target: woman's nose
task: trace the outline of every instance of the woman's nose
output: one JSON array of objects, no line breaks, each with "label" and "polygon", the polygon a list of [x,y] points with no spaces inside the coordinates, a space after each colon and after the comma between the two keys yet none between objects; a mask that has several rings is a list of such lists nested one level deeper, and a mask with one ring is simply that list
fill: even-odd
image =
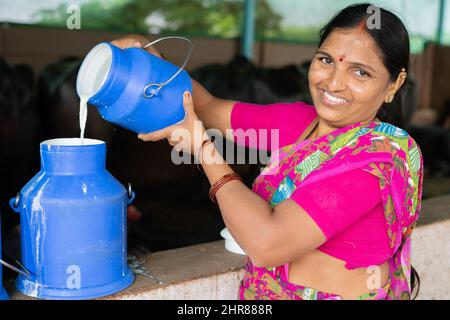
[{"label": "woman's nose", "polygon": [[346,83],[345,75],[339,70],[335,69],[330,75],[327,85],[329,91],[341,91],[345,90],[346,86],[345,81]]}]

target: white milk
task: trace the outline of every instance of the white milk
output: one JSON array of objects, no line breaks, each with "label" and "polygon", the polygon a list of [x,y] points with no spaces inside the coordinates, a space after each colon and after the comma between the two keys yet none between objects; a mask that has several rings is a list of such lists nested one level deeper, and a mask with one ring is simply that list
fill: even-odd
[{"label": "white milk", "polygon": [[79,123],[80,125],[80,137],[83,145],[87,118],[87,101],[101,89],[106,79],[111,67],[112,59],[112,51],[108,44],[102,43],[92,49],[85,58],[81,66],[77,77],[76,88],[80,101]]},{"label": "white milk", "polygon": [[87,106],[87,102],[89,99],[89,97],[85,97],[81,96],[80,99],[80,108],[79,115],[80,135],[81,142],[82,146],[84,143],[85,127],[86,129],[87,115],[88,111]]}]

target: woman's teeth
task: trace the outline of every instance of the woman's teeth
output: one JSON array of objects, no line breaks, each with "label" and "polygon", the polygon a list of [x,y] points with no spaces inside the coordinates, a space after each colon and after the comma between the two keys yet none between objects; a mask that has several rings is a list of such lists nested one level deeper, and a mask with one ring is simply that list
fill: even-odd
[{"label": "woman's teeth", "polygon": [[327,92],[323,90],[321,90],[327,104],[338,105],[343,104],[347,102],[349,102],[345,99],[336,97]]}]

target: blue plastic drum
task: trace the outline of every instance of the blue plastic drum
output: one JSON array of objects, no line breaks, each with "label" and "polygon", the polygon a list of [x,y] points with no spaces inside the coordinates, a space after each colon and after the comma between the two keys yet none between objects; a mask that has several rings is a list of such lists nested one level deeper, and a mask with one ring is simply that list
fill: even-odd
[{"label": "blue plastic drum", "polygon": [[127,237],[126,212],[127,206],[134,198],[132,191],[128,190],[105,169],[106,147],[104,141],[84,139],[84,146],[79,138],[72,139],[55,139],[42,142],[40,146],[41,162],[41,170],[25,185],[16,198],[11,199],[10,204],[15,211],[20,212],[21,226],[21,261],[29,276],[19,275],[16,281],[16,287],[23,294],[37,298],[52,299],[87,299],[113,294],[126,288],[132,284],[134,277],[127,264]]}]

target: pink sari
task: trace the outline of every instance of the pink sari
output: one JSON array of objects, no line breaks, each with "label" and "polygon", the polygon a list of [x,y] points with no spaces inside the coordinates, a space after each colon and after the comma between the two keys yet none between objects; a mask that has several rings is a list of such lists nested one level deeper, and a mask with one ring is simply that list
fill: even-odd
[{"label": "pink sari", "polygon": [[[381,299],[392,300],[412,298],[410,285],[411,271],[410,255],[411,233],[417,222],[421,205],[423,165],[420,149],[415,142],[404,130],[383,122],[375,121],[370,123],[357,123],[337,130],[310,143],[304,142],[291,144],[273,152],[270,163],[254,181],[253,190],[269,202],[272,207],[290,197],[300,183],[304,186],[350,170],[361,169],[370,173],[379,178],[387,231],[390,242],[391,255],[388,261],[390,277],[388,282],[382,287],[358,299]],[[269,268],[259,268],[252,265],[249,260],[246,267],[246,273],[240,287],[239,299],[295,299],[299,300],[310,299],[342,299],[338,294],[322,292],[313,288],[308,288],[287,282],[288,265]]]}]

